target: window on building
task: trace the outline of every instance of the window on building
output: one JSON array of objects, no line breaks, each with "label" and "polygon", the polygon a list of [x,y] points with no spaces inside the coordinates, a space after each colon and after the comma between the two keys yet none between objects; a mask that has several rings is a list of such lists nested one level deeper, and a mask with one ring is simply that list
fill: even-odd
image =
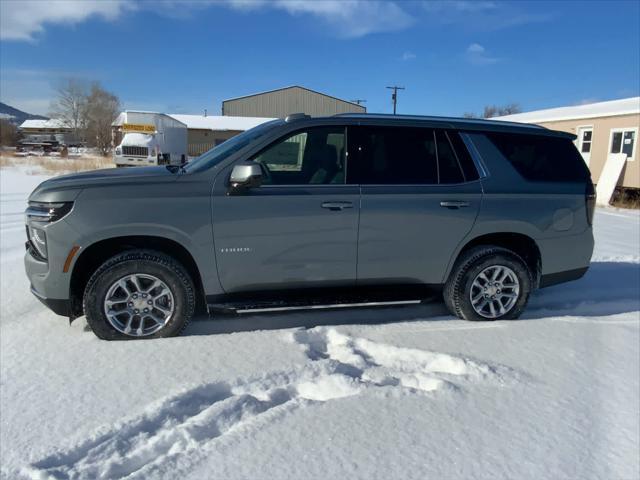
[{"label": "window on building", "polygon": [[634,155],[634,151],[636,132],[635,130],[618,130],[612,132],[610,153],[614,154],[621,153],[626,154],[628,159],[633,159]]},{"label": "window on building", "polygon": [[580,151],[583,153],[588,153],[591,151],[592,137],[593,131],[591,130],[583,130],[582,133],[581,146]]},{"label": "window on building", "polygon": [[263,165],[267,173],[263,182],[267,185],[343,184],[345,183],[345,130],[343,126],[311,128],[297,132],[272,144],[255,157],[255,161]]}]

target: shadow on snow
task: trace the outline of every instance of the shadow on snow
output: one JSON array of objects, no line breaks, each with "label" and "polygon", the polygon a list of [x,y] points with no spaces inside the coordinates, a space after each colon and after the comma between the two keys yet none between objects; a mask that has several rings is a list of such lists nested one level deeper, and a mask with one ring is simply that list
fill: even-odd
[{"label": "shadow on snow", "polygon": [[[526,320],[547,318],[553,316],[604,316],[636,311],[640,310],[640,263],[594,262],[584,277],[580,280],[539,290],[533,294],[522,318]],[[195,319],[185,332],[184,335],[204,335],[263,330],[274,330],[300,327],[311,328],[318,326],[355,324],[372,325],[399,322],[422,321],[446,321],[454,319],[441,301],[435,300],[431,302],[418,305],[387,307],[342,309],[318,311],[305,311],[234,315],[230,314],[217,314],[212,318],[203,317]]]}]

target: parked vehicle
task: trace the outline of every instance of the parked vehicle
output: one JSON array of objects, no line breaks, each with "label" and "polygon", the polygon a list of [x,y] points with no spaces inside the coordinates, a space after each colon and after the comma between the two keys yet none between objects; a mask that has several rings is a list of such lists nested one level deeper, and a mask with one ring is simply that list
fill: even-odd
[{"label": "parked vehicle", "polygon": [[346,114],[321,119],[298,115],[266,123],[228,140],[183,167],[154,167],[80,173],[44,181],[31,195],[26,213],[28,238],[25,261],[32,292],[55,312],[73,319],[83,314],[96,335],[104,339],[149,338],[177,335],[183,330],[198,307],[236,311],[356,305],[369,302],[415,301],[440,290],[451,313],[467,320],[515,319],[522,313],[533,289],[580,278],[587,271],[593,248],[594,191],[588,170],[572,142],[574,136],[540,127],[505,122],[426,117]]},{"label": "parked vehicle", "polygon": [[132,166],[163,165],[181,165],[187,161],[187,137],[188,131],[186,125],[168,115],[152,112],[126,111],[120,114],[113,124],[118,145],[114,150],[114,162],[117,167]]}]

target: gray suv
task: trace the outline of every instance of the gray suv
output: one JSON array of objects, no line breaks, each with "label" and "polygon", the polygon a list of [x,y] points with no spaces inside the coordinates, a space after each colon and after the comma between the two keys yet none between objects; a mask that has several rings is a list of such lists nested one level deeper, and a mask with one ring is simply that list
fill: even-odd
[{"label": "gray suv", "polygon": [[74,319],[84,314],[95,335],[104,339],[151,338],[179,335],[197,310],[262,310],[416,301],[438,290],[452,314],[467,320],[515,319],[521,314],[533,289],[580,278],[588,268],[593,248],[592,221],[595,197],[589,172],[572,142],[574,136],[536,126],[490,121],[427,117],[349,114],[317,119],[298,114],[261,125],[223,143],[184,166],[150,167],[94,171],[54,178],[39,185],[29,198],[25,263],[33,294],[58,314]]}]

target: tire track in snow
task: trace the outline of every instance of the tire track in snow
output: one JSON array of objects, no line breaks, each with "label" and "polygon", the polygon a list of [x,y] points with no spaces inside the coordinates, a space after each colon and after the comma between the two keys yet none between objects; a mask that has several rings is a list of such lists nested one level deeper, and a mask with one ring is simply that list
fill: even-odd
[{"label": "tire track in snow", "polygon": [[207,455],[207,450],[215,448],[228,436],[251,434],[277,418],[301,407],[381,389],[397,389],[410,394],[424,394],[443,388],[456,390],[465,383],[482,380],[502,382],[513,372],[506,367],[494,366],[447,354],[393,346],[343,334],[332,328],[321,327],[287,334],[287,340],[302,349],[310,361],[295,371],[269,373],[261,378],[237,382],[204,384],[178,393],[150,405],[139,415],[100,429],[67,450],[56,452],[22,470],[23,474],[35,479],[143,478],[149,476],[170,474],[175,477],[176,469],[190,469]]}]

